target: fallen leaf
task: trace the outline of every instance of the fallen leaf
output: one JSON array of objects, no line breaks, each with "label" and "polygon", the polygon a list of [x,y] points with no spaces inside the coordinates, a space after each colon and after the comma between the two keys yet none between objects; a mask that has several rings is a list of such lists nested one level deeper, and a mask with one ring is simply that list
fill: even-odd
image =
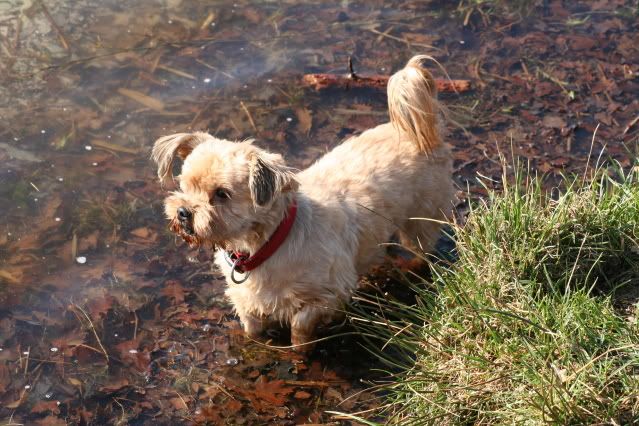
[{"label": "fallen leaf", "polygon": [[310,398],[312,395],[311,393],[304,391],[298,391],[294,394],[294,398],[296,399],[303,400]]},{"label": "fallen leaf", "polygon": [[293,392],[292,388],[286,386],[284,380],[279,380],[267,381],[266,377],[262,375],[256,380],[254,391],[256,397],[275,405],[283,405],[286,401],[289,394]]},{"label": "fallen leaf", "polygon": [[32,407],[31,412],[39,414],[42,413],[50,412],[54,414],[59,414],[60,410],[57,401],[39,401]]},{"label": "fallen leaf", "polygon": [[172,406],[175,410],[187,410],[188,406],[184,398],[176,397],[169,399],[169,401]]},{"label": "fallen leaf", "polygon": [[5,364],[0,364],[0,394],[4,393],[11,382],[11,377],[9,369]]},{"label": "fallen leaf", "polygon": [[146,227],[141,227],[135,229],[130,232],[133,236],[143,239],[147,239],[149,237],[150,233],[149,229]]},{"label": "fallen leaf", "polygon": [[120,379],[115,379],[103,385],[100,389],[102,392],[109,393],[114,393],[120,390],[129,385],[129,380],[125,378],[118,378]]},{"label": "fallen leaf", "polygon": [[566,126],[566,122],[560,117],[555,115],[548,115],[543,118],[543,125],[546,127],[560,129]]},{"label": "fallen leaf", "polygon": [[308,135],[312,127],[312,115],[310,111],[306,108],[298,108],[294,110],[298,120],[298,128],[301,133]]},{"label": "fallen leaf", "polygon": [[124,88],[120,88],[116,91],[122,95],[127,97],[151,109],[158,111],[164,111],[164,103],[157,99],[150,96],[144,94],[138,91]]},{"label": "fallen leaf", "polygon": [[169,298],[174,299],[175,303],[178,304],[184,302],[185,297],[184,293],[184,289],[181,284],[177,281],[173,280],[168,280],[170,281],[165,282],[164,286],[162,289],[161,294]]}]

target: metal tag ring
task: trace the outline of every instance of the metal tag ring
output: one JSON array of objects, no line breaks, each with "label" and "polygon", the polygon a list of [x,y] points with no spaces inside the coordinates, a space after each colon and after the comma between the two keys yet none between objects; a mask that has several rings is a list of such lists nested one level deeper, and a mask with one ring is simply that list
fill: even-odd
[{"label": "metal tag ring", "polygon": [[250,275],[250,271],[245,272],[243,278],[239,280],[235,278],[235,273],[237,272],[236,268],[237,264],[240,260],[241,259],[237,259],[233,264],[232,267],[230,279],[236,284],[241,284],[245,282],[249,277]]}]

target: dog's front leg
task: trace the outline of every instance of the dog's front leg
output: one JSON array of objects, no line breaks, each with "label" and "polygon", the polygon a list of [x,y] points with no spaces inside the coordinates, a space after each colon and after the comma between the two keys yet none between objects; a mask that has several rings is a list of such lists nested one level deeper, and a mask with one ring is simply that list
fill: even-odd
[{"label": "dog's front leg", "polygon": [[291,342],[295,351],[302,352],[310,352],[314,347],[316,343],[314,341],[316,329],[320,322],[326,319],[327,312],[325,308],[319,308],[311,306],[305,306],[294,315],[291,322]]},{"label": "dog's front leg", "polygon": [[250,338],[255,340],[259,338],[265,327],[266,322],[264,318],[248,313],[238,312],[239,317],[242,324],[243,329],[246,335]]}]

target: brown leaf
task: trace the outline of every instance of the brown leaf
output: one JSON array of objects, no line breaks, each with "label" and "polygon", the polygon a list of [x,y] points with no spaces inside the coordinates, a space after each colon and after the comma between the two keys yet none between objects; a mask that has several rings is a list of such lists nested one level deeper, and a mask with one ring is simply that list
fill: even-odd
[{"label": "brown leaf", "polygon": [[184,302],[185,297],[184,293],[184,289],[181,284],[177,281],[173,280],[168,280],[170,281],[165,282],[164,286],[161,291],[161,294],[169,298],[174,299],[175,303],[178,304]]},{"label": "brown leaf", "polygon": [[308,135],[312,127],[312,115],[310,111],[306,108],[298,108],[294,110],[298,120],[298,128],[301,133]]},{"label": "brown leaf", "polygon": [[54,414],[59,414],[60,410],[57,401],[39,401],[32,407],[31,411],[38,414],[43,413],[50,412]]},{"label": "brown leaf", "polygon": [[286,386],[284,380],[279,380],[267,381],[266,376],[260,376],[255,383],[255,396],[260,399],[279,406],[285,404],[288,395],[293,392],[292,388]]},{"label": "brown leaf", "polygon": [[5,364],[0,364],[0,394],[4,393],[8,387],[11,382],[11,377],[9,369]]},{"label": "brown leaf", "polygon": [[184,398],[176,397],[169,399],[169,401],[172,406],[175,410],[188,410],[188,406]]},{"label": "brown leaf", "polygon": [[141,227],[135,229],[130,232],[133,236],[143,239],[147,239],[150,235],[151,234],[150,230],[146,227]]},{"label": "brown leaf", "polygon": [[150,96],[144,94],[138,91],[124,88],[119,88],[118,93],[131,99],[149,108],[158,111],[164,111],[164,103],[157,99]]},{"label": "brown leaf", "polygon": [[40,426],[66,426],[67,422],[64,420],[56,416],[52,415],[51,415],[42,419],[36,420],[34,424]]},{"label": "brown leaf", "polygon": [[297,399],[302,400],[309,399],[312,395],[311,393],[304,391],[298,391],[294,394],[294,398]]},{"label": "brown leaf", "polygon": [[555,115],[548,115],[543,118],[543,125],[546,127],[560,129],[566,126],[566,122],[560,117]]},{"label": "brown leaf", "polygon": [[103,385],[100,389],[102,391],[108,393],[114,393],[120,390],[129,385],[129,383],[128,379],[122,377],[118,379],[115,379]]}]

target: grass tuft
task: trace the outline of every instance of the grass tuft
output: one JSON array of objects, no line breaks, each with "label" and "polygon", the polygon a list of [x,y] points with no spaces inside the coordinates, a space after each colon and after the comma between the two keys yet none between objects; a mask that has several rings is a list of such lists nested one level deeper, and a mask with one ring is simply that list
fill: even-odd
[{"label": "grass tuft", "polygon": [[626,424],[639,420],[639,327],[633,315],[624,315],[615,304],[615,294],[639,285],[639,173],[636,168],[625,174],[621,168],[610,170],[599,169],[587,184],[580,178],[565,178],[561,190],[544,191],[543,179],[522,171],[500,192],[489,190],[489,197],[473,206],[464,225],[453,224],[458,260],[453,264],[433,264],[431,282],[414,283],[415,303],[409,305],[396,300],[369,299],[358,303],[382,306],[382,315],[372,316],[363,309],[354,316],[373,349],[395,371],[383,392],[391,403],[391,422],[401,424]]}]

